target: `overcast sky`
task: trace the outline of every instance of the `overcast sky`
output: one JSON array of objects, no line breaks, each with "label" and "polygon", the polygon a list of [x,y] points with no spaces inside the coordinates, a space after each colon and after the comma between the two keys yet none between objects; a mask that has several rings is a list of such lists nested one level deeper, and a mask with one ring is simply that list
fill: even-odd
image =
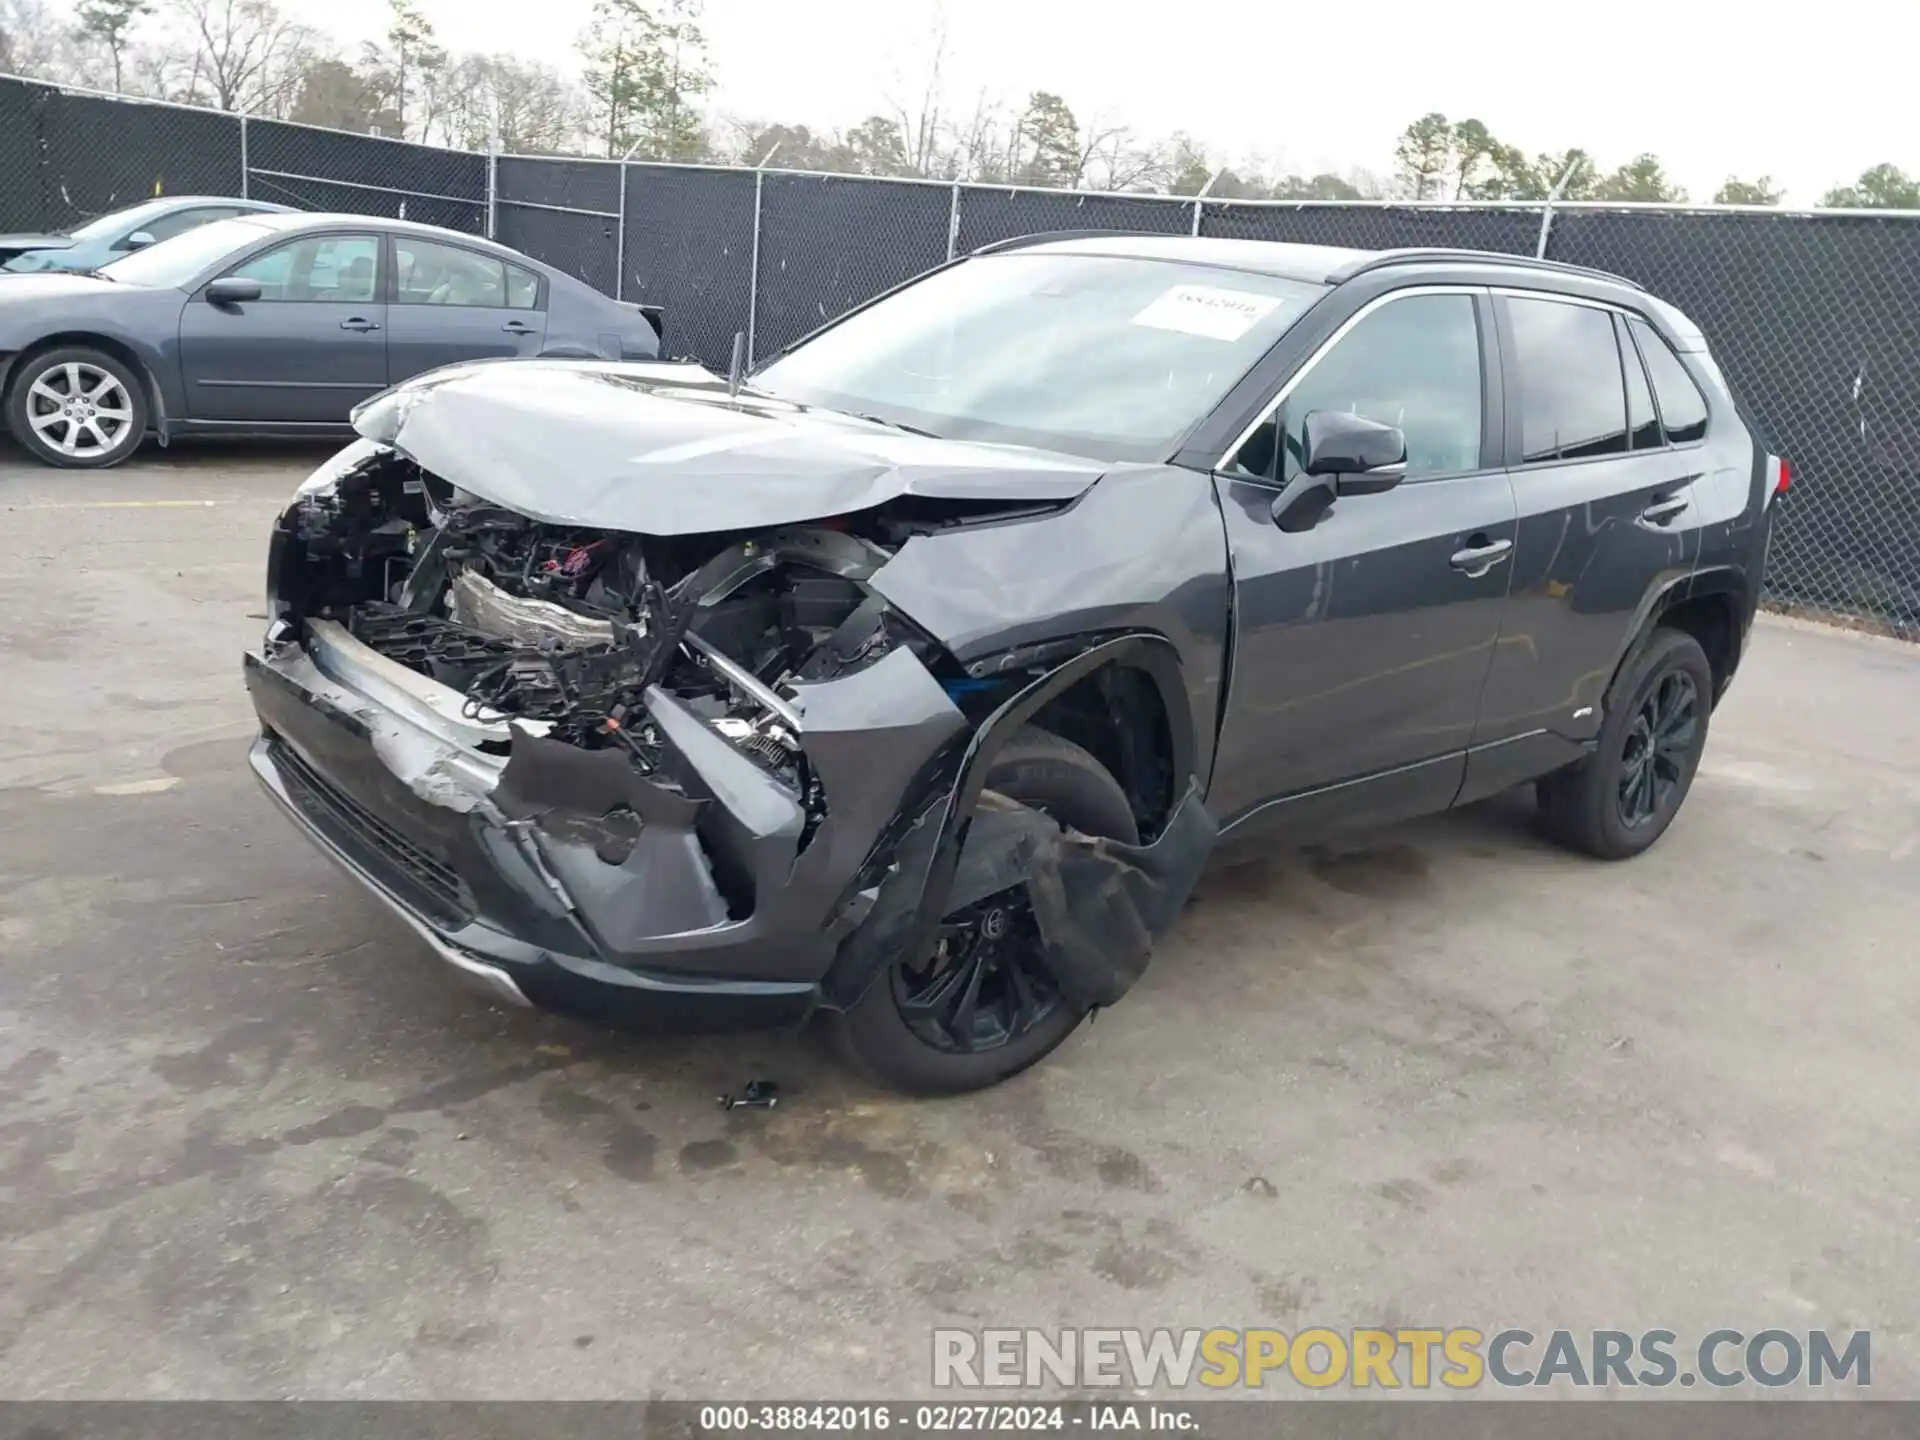
[{"label": "overcast sky", "polygon": [[[1015,103],[1036,88],[1061,93],[1081,119],[1121,120],[1145,135],[1187,130],[1233,162],[1259,161],[1267,171],[1389,170],[1395,137],[1410,119],[1430,110],[1482,119],[1498,137],[1532,152],[1582,145],[1610,166],[1652,149],[1696,199],[1706,199],[1726,176],[1771,174],[1802,205],[1880,160],[1920,169],[1920,131],[1906,67],[1884,49],[1908,44],[1888,22],[1903,9],[1889,0],[1829,0],[1762,6],[1719,0],[1460,0],[1347,0],[1321,4],[1276,0],[706,0],[705,19],[719,113],[832,128],[850,124],[921,88],[937,16],[945,16],[948,105],[969,111],[982,91]],[[573,69],[592,0],[418,0],[450,48],[504,52]],[[282,0],[310,22],[352,44],[383,30],[387,0]]]}]

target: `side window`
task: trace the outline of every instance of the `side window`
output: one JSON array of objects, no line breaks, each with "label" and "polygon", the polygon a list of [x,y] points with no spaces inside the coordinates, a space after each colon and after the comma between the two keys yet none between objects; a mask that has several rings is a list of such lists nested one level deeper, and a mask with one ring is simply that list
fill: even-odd
[{"label": "side window", "polygon": [[1586,306],[1545,300],[1511,298],[1506,302],[1515,344],[1519,382],[1523,463],[1623,454],[1628,450],[1628,430],[1622,368],[1610,312]]},{"label": "side window", "polygon": [[374,300],[379,242],[373,235],[326,235],[295,240],[271,250],[228,272],[235,277],[256,280],[263,286],[263,301],[369,303]]},{"label": "side window", "polygon": [[157,243],[215,220],[231,218],[239,212],[231,208],[202,207],[175,212],[159,218],[139,228],[152,236]]},{"label": "side window", "polygon": [[1273,477],[1278,444],[1278,478],[1284,483],[1300,473],[1305,417],[1317,409],[1346,411],[1401,428],[1407,439],[1409,477],[1465,472],[1480,468],[1483,406],[1480,342],[1473,297],[1465,294],[1436,294],[1394,299],[1369,313],[1316,362],[1285,399],[1276,422],[1260,427],[1243,446],[1234,463],[1253,474]]},{"label": "side window", "polygon": [[1705,438],[1708,418],[1707,405],[1697,386],[1666,342],[1646,323],[1635,318],[1629,323],[1649,372],[1668,440],[1677,445]]},{"label": "side window", "polygon": [[1660,448],[1664,443],[1651,389],[1643,366],[1631,336],[1626,329],[1624,320],[1615,316],[1615,327],[1626,378],[1627,412],[1631,449],[1635,451]]},{"label": "side window", "polygon": [[539,293],[539,277],[532,272],[510,264],[506,266],[507,288],[507,307],[519,310],[531,310],[537,307]]},{"label": "side window", "polygon": [[[398,300],[400,304],[496,308],[510,307],[508,277],[509,267],[498,260],[457,247],[409,237],[396,237],[394,243],[398,280]],[[531,302],[511,308],[531,308]]]}]

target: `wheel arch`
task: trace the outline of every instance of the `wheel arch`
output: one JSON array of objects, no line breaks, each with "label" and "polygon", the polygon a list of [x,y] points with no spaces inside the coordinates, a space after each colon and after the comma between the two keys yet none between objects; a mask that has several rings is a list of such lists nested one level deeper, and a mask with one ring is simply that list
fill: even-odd
[{"label": "wheel arch", "polygon": [[[891,853],[892,889],[877,908],[888,916],[880,925],[878,912],[843,945],[822,983],[829,1007],[839,1009],[854,1003],[893,953],[916,952],[927,944],[950,896],[965,834],[978,806],[987,772],[1006,741],[1080,684],[1115,684],[1097,679],[1104,670],[1144,674],[1165,724],[1174,796],[1160,829],[1143,832],[1142,838],[1173,839],[1174,824],[1183,824],[1180,843],[1190,846],[1196,748],[1178,651],[1166,636],[1144,631],[1088,638],[1085,648],[1029,681],[982,719],[936,790],[902,812],[915,817],[905,837]],[[1202,851],[1211,850],[1212,824],[1206,819]],[[1142,683],[1128,678],[1117,683],[1135,688]]]},{"label": "wheel arch", "polygon": [[1631,639],[1615,666],[1605,693],[1610,703],[1622,675],[1626,673],[1659,628],[1676,628],[1692,636],[1705,652],[1714,679],[1714,704],[1724,694],[1739,663],[1744,635],[1743,617],[1751,613],[1751,580],[1744,571],[1732,566],[1716,566],[1684,577],[1649,595]]},{"label": "wheel arch", "polygon": [[159,436],[163,444],[167,437],[167,411],[164,394],[155,371],[137,349],[123,340],[97,331],[74,330],[57,332],[38,338],[9,357],[4,369],[0,369],[0,407],[10,405],[15,387],[26,365],[40,356],[60,348],[79,347],[95,349],[126,365],[143,385],[149,409],[148,428]]}]

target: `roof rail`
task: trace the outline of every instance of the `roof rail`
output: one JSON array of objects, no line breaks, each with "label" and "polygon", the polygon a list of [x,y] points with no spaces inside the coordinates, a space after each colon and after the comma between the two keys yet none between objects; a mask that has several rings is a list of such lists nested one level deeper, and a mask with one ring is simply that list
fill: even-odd
[{"label": "roof rail", "polygon": [[984,255],[1031,246],[1036,244],[1067,240],[1147,237],[1163,237],[1167,232],[1139,231],[1116,229],[1069,229],[1055,231],[1033,232],[997,240],[975,248],[968,253],[974,255]]},{"label": "roof rail", "polygon": [[1501,265],[1603,279],[1644,291],[1644,286],[1629,278],[1594,268],[1539,258],[1486,251],[1442,248],[1407,247],[1377,251],[1332,272],[1328,277],[1329,283],[1341,283],[1362,274],[1401,265],[1424,263],[1455,263]]}]

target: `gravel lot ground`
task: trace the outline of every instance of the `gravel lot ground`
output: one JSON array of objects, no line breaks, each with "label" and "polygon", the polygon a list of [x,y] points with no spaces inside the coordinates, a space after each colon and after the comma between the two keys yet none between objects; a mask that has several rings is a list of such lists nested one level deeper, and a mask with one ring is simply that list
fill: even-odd
[{"label": "gravel lot ground", "polygon": [[[925,1393],[933,1325],[1437,1325],[1872,1330],[1875,1395],[1920,1395],[1920,1090],[1915,1081],[1920,652],[1888,641],[1769,620],[1724,710],[1687,812],[1651,858],[1608,868],[1537,841],[1516,801],[1214,875],[1136,993],[1028,1077],[962,1102],[907,1103],[854,1083],[806,1039],[640,1041],[487,1005],[306,845],[259,794],[242,758],[251,727],[237,657],[258,632],[265,529],[315,452],[207,448],[158,454],[105,476],[57,476],[0,450],[0,1186],[0,1397],[719,1397]],[[714,1097],[758,1075],[785,1087],[778,1111],[721,1113]]]}]

